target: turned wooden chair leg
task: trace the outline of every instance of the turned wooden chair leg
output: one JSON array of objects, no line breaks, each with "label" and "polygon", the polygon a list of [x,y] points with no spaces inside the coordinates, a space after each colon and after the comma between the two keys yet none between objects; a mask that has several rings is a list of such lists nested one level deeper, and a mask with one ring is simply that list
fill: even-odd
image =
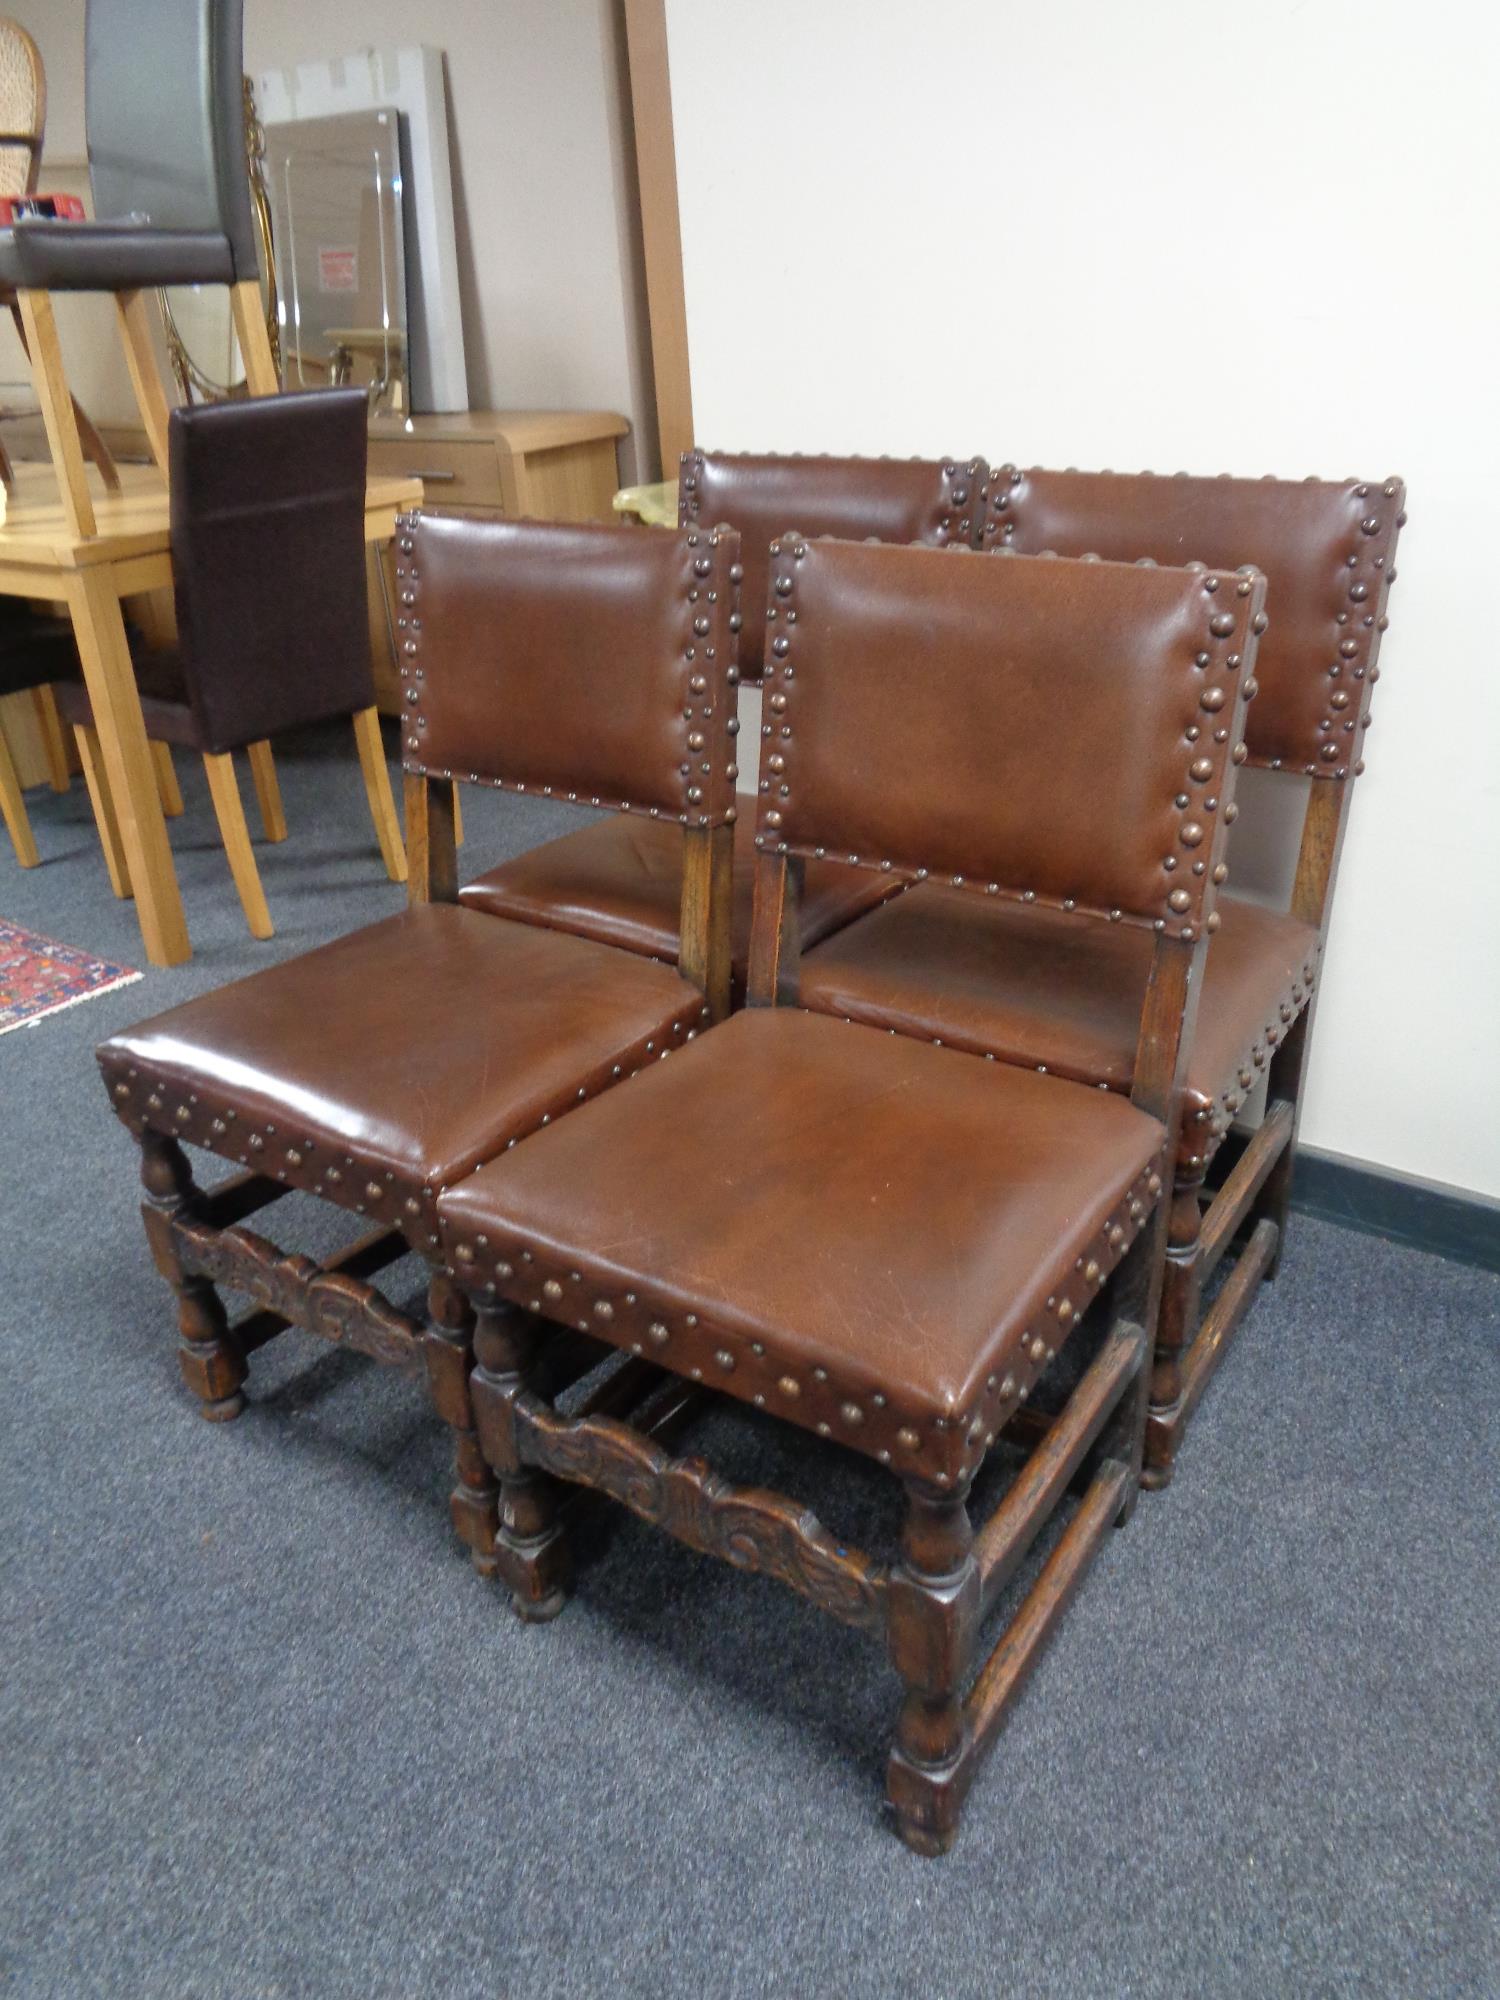
[{"label": "turned wooden chair leg", "polygon": [[1298,1121],[1313,1010],[1311,999],[1294,1021],[1272,1059],[1268,1078],[1267,1109],[1282,1099],[1292,1105],[1292,1129],[1286,1145],[1257,1198],[1249,1218],[1252,1226],[1262,1219],[1270,1219],[1277,1227],[1276,1247],[1264,1274],[1268,1281],[1278,1276],[1285,1245],[1296,1158]]},{"label": "turned wooden chair leg", "polygon": [[527,1371],[539,1345],[536,1329],[525,1316],[508,1306],[480,1303],[474,1332],[475,1380],[485,1385],[484,1454],[499,1477],[499,1518],[495,1549],[498,1574],[509,1589],[514,1610],[526,1622],[545,1622],[561,1612],[571,1583],[571,1550],[558,1516],[559,1493],[552,1477],[523,1463],[517,1442],[512,1405],[526,1390]]},{"label": "turned wooden chair leg", "polygon": [[1149,1490],[1159,1490],[1171,1483],[1181,1428],[1183,1388],[1183,1356],[1197,1335],[1201,1317],[1201,1195],[1206,1165],[1186,1166],[1178,1162],[1167,1226],[1167,1251],[1162,1278],[1162,1294],[1151,1373],[1150,1401],[1142,1482]]},{"label": "turned wooden chair leg", "polygon": [[273,936],[273,927],[251,844],[231,754],[204,755],[203,762],[222,839],[232,875],[251,934],[260,940]]},{"label": "turned wooden chair leg", "polygon": [[158,792],[164,814],[168,817],[179,817],[185,809],[169,744],[156,740],[150,745]]},{"label": "turned wooden chair leg", "polygon": [[91,726],[78,726],[75,730],[75,740],[112,891],[117,898],[128,899],[132,893],[127,860],[113,801],[109,788],[101,746],[95,729]]},{"label": "turned wooden chair leg", "polygon": [[454,1432],[456,1481],[450,1497],[450,1511],[457,1537],[468,1547],[475,1572],[487,1578],[497,1574],[496,1540],[499,1523],[499,1487],[485,1460],[477,1436],[469,1379],[474,1365],[475,1312],[461,1289],[445,1274],[435,1273],[429,1282],[426,1345],[429,1379],[437,1412]]},{"label": "turned wooden chair leg", "polygon": [[142,1214],[155,1265],[177,1296],[180,1339],[179,1360],[184,1381],[199,1400],[201,1415],[210,1422],[225,1422],[239,1416],[246,1402],[241,1388],[247,1373],[246,1362],[229,1328],[226,1312],[211,1281],[184,1273],[172,1237],[172,1221],[189,1206],[196,1192],[188,1159],[174,1139],[148,1128],[141,1133],[141,1177],[147,1198]]},{"label": "turned wooden chair leg", "polygon": [[56,793],[66,793],[70,788],[71,774],[63,725],[51,685],[41,684],[32,689],[32,698],[48,768],[50,787]]},{"label": "turned wooden chair leg", "polygon": [[248,757],[265,837],[270,843],[278,843],[287,839],[287,830],[278,778],[269,741],[263,739],[248,746]]},{"label": "turned wooden chair leg", "polygon": [[907,1511],[901,1539],[901,1560],[891,1573],[887,1597],[887,1640],[891,1659],[907,1688],[887,1769],[887,1794],[902,1841],[921,1855],[937,1856],[953,1846],[965,1788],[970,1738],[963,1697],[973,1663],[980,1613],[981,1589],[966,1501],[967,1482],[958,1490],[946,1490],[913,1481],[907,1484]]},{"label": "turned wooden chair leg", "polygon": [[372,706],[355,714],[352,719],[358,752],[370,810],[382,856],[389,878],[394,882],[405,882],[407,878],[407,861],[400,825],[398,820],[380,733],[378,711]]},{"label": "turned wooden chair leg", "polygon": [[30,868],[38,866],[40,858],[35,843],[18,775],[3,728],[0,723],[0,815],[4,820],[20,866]]}]

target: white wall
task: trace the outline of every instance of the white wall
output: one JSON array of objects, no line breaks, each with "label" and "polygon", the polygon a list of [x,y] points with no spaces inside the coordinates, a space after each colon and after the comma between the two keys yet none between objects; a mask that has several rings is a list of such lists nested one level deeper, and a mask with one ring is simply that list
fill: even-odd
[{"label": "white wall", "polygon": [[1413,6],[1410,0],[1268,0],[1227,14],[1182,0],[1051,0],[1046,7],[1009,0],[667,0],[697,438],[723,448],[982,453],[1023,463],[1406,478],[1411,494],[1369,751],[1340,878],[1304,1133],[1310,1145],[1500,1195],[1500,724],[1493,571],[1500,536],[1496,252],[1500,175],[1496,10]]},{"label": "white wall", "polygon": [[[635,478],[637,438],[654,452],[649,363],[642,341],[633,169],[626,156],[624,95],[615,0],[449,0],[422,12],[399,0],[245,0],[245,58],[251,73],[369,46],[425,42],[446,51],[461,292],[471,401],[477,407],[576,407],[618,409],[631,418],[636,436],[622,447],[622,471]],[[49,84],[47,157],[61,162],[83,157],[83,43],[85,0],[21,0],[16,12],[41,46]]]}]

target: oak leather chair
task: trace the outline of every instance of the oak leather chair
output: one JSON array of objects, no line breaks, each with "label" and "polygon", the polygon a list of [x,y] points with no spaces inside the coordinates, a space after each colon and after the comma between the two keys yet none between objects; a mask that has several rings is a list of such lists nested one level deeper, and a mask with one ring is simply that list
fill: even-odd
[{"label": "oak leather chair", "polygon": [[[570,1576],[558,1481],[600,1489],[693,1547],[777,1577],[836,1618],[884,1638],[906,1689],[887,1782],[901,1837],[923,1854],[951,1844],[964,1792],[1031,1664],[1111,1523],[1129,1515],[1138,1481],[1172,1128],[1225,833],[1223,813],[1187,848],[1189,764],[1205,755],[1214,793],[1227,799],[1264,586],[1256,579],[805,540],[793,533],[772,544],[774,587],[793,628],[770,670],[787,783],[761,799],[750,1006],[662,1066],[453,1184],[438,1202],[446,1260],[479,1313],[473,1395],[481,1448],[501,1480],[500,1570],[523,1617],[543,1620],[561,1609]],[[805,864],[829,852],[962,878],[964,890],[1116,912],[1151,957],[1130,1099],[799,1008],[795,907]],[[900,1556],[889,1568],[824,1528],[790,1495],[730,1486],[698,1458],[671,1458],[648,1434],[656,1410],[701,1384],[874,1459],[906,1489]],[[583,1325],[626,1354],[608,1416],[559,1410],[542,1377],[553,1342]],[[1083,1498],[1003,1637],[985,1657],[978,1628],[1078,1474]],[[1006,1429],[1040,1441],[977,1535],[967,1512],[970,1483]],[[1083,1370],[1055,1416],[1027,1425],[1027,1401],[1064,1347]],[[1184,736],[1211,696],[1224,738]]]},{"label": "oak leather chair", "polygon": [[[433,1271],[425,1325],[406,1315],[367,1281],[410,1251],[437,1263],[437,1195],[484,1161],[688,1041],[710,1016],[706,990],[727,987],[723,894],[728,854],[730,665],[727,574],[734,537],[636,536],[589,526],[404,518],[398,532],[398,574],[421,610],[403,665],[409,694],[406,765],[416,796],[413,889],[432,900],[168,1011],[108,1040],[97,1053],[115,1110],[141,1144],[147,1239],[178,1300],[181,1372],[211,1421],[240,1415],[249,1354],[291,1323],[428,1378],[437,1410],[455,1432],[454,1524],[482,1574],[493,1570],[496,1490],[474,1444],[468,1386],[472,1320],[448,1278]],[[681,970],[574,936],[479,915],[453,903],[452,787],[428,781],[460,749],[475,781],[514,788],[596,790],[617,808],[669,817],[684,828],[691,854]],[[366,1220],[369,1232],[325,1264],[281,1249],[242,1223],[292,1189],[313,1194]],[[185,1143],[238,1164],[245,1173],[207,1192],[195,1185]],[[686,660],[701,556],[717,598],[695,663]],[[678,768],[689,729],[705,734],[712,772],[690,785]],[[231,1326],[216,1286],[250,1294],[253,1311]]]},{"label": "oak leather chair", "polygon": [[[790,524],[809,534],[972,547],[983,525],[983,492],[988,469],[981,460],[935,460],[726,453],[696,449],[681,455],[678,514],[683,527],[723,523],[740,533],[739,666],[743,680],[760,682],[768,647],[773,655],[785,638],[768,573],[768,543]],[[460,891],[463,903],[522,921],[545,923],[669,960],[675,948],[676,910],[681,888],[681,839],[675,827],[612,818],[544,844],[479,877]],[[826,937],[905,886],[898,876],[855,870],[826,859],[808,866],[801,919],[808,941]],[[736,830],[731,942],[736,994],[742,994],[747,973],[754,869],[753,814],[743,813]]]},{"label": "oak leather chair", "polygon": [[[1399,480],[1326,482],[1022,470],[1005,465],[990,480],[982,541],[991,550],[1256,568],[1267,577],[1269,627],[1259,646],[1256,698],[1235,758],[1282,774],[1287,814],[1300,816],[1300,852],[1288,910],[1223,895],[1187,1063],[1187,1111],[1177,1150],[1170,1242],[1147,1437],[1147,1485],[1168,1483],[1183,1430],[1262,1276],[1274,1275],[1285,1230],[1303,1078],[1321,959],[1353,780],[1359,771],[1404,494]],[[804,1005],[1123,1091],[1131,1087],[1137,1019],[1151,960],[1140,933],[1096,915],[969,897],[932,879],[809,953],[802,972]],[[1213,744],[1229,727],[1223,714],[1205,715],[1181,800],[1193,808],[1197,857],[1205,856],[1216,825],[1232,813],[1213,774]],[[1241,1153],[1224,1141],[1261,1077],[1269,1077],[1266,1118]],[[1222,1258],[1238,1245],[1237,1261],[1205,1312],[1202,1291]],[[1220,1189],[1205,1197],[1205,1177],[1221,1150],[1227,1167]],[[1132,760],[1135,736],[1123,732],[1110,758]],[[1057,698],[1067,698],[1065,670],[1058,662]]]},{"label": "oak leather chair", "polygon": [[[252,936],[267,939],[274,930],[250,842],[233,763],[234,752],[247,749],[267,839],[285,840],[286,826],[268,738],[290,729],[345,715],[352,723],[375,833],[390,880],[406,880],[406,862],[375,707],[365,590],[364,521],[368,408],[360,391],[343,389],[221,403],[174,411],[170,420],[172,557],[178,645],[135,653],[148,740],[192,749],[201,756],[230,869]],[[96,820],[116,894],[127,888],[123,856],[97,756]],[[88,770],[93,720],[88,692],[80,681],[59,692],[59,711],[76,726]]]}]

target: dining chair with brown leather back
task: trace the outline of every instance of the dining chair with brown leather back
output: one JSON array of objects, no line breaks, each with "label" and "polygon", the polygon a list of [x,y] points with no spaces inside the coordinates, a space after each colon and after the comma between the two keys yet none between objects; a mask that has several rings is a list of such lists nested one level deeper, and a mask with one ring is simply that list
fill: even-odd
[{"label": "dining chair with brown leather back", "polygon": [[[725,524],[740,534],[741,564],[737,582],[741,680],[760,682],[768,649],[773,656],[786,637],[768,575],[768,543],[787,525],[813,535],[947,546],[972,546],[982,526],[986,466],[980,459],[904,459],[729,453],[696,449],[682,454],[678,509],[682,527]],[[682,880],[682,842],[672,826],[611,819],[551,840],[478,877],[460,891],[465,904],[524,921],[550,924],[669,960],[675,947],[676,911]],[[803,919],[808,941],[827,937],[904,886],[903,878],[853,869],[830,860],[812,864],[806,874]],[[754,870],[753,811],[741,812],[735,839],[732,940],[735,991],[742,995],[747,974]],[[768,754],[773,770],[780,757],[773,745]]]},{"label": "dining chair with brown leather back", "polygon": [[[990,478],[983,545],[1023,554],[1217,566],[1227,593],[1237,567],[1252,565],[1267,577],[1269,626],[1260,644],[1255,699],[1236,758],[1272,772],[1300,848],[1288,907],[1222,895],[1188,1065],[1187,1108],[1178,1146],[1172,1222],[1147,1445],[1147,1484],[1167,1484],[1184,1429],[1262,1277],[1274,1273],[1284,1237],[1314,1002],[1353,781],[1359,773],[1405,495],[1400,481],[1289,481],[1001,468]],[[1122,1091],[1130,1087],[1136,1018],[1150,963],[1135,932],[1081,913],[975,901],[930,881],[811,952],[802,972],[806,1004]],[[1226,807],[1213,774],[1213,744],[1229,728],[1223,713],[1207,708],[1191,725],[1196,753],[1182,785],[1195,845],[1174,857],[1185,871],[1199,866]],[[1224,1142],[1261,1078],[1268,1078],[1267,1114],[1246,1147]],[[1235,1262],[1205,1310],[1203,1289],[1229,1252]],[[1110,757],[1129,763],[1133,739],[1123,734]],[[1222,1184],[1204,1193],[1211,1165]]]},{"label": "dining chair with brown leather back", "polygon": [[[69,775],[60,733],[54,733],[57,720],[53,686],[76,677],[80,670],[76,646],[67,621],[37,611],[20,599],[4,598],[0,600],[0,697],[23,693],[32,694],[53,790],[67,791]],[[20,779],[6,736],[4,720],[0,717],[0,807],[19,865],[28,868],[37,866],[40,859],[31,827]]]},{"label": "dining chair with brown leather back", "polygon": [[[886,1782],[900,1836],[926,1855],[952,1844],[965,1791],[1054,1625],[1112,1525],[1129,1515],[1138,1481],[1170,1150],[1226,825],[1179,802],[1201,757],[1217,797],[1229,798],[1263,587],[1258,579],[807,540],[789,532],[768,548],[786,645],[767,664],[786,782],[761,797],[750,1005],[677,1056],[453,1184],[438,1202],[446,1260],[479,1313],[473,1390],[480,1443],[502,1486],[498,1563],[524,1618],[559,1612],[571,1579],[559,1482],[597,1488],[695,1548],[781,1580],[835,1618],[885,1640],[905,1692]],[[834,852],[874,867],[942,873],[969,896],[1093,910],[1140,934],[1149,955],[1130,1098],[805,1011],[798,1003],[796,902],[805,865]],[[899,1482],[906,1504],[898,1557],[888,1565],[823,1527],[795,1495],[733,1486],[697,1457],[670,1457],[648,1433],[650,1413],[703,1387],[863,1456]],[[626,1356],[608,1417],[559,1407],[545,1383],[554,1344],[585,1324]],[[1082,1498],[994,1647],[979,1630],[1077,1479]],[[977,1530],[967,1510],[971,1486],[1002,1436],[1033,1446]],[[1052,1414],[1025,1422],[1037,1392]]]},{"label": "dining chair with brown leather back", "polygon": [[[357,390],[344,389],[213,404],[175,411],[171,419],[171,526],[177,645],[137,652],[136,665],[148,738],[192,749],[201,756],[230,868],[251,933],[265,939],[273,929],[247,828],[232,757],[248,750],[267,838],[280,841],[287,832],[268,738],[334,717],[350,717],[378,845],[390,880],[405,880],[405,857],[375,707],[366,599],[364,535],[368,408]],[[60,694],[61,712],[82,730],[93,723],[87,690],[79,683]],[[99,827],[107,858],[118,842],[106,815]]]},{"label": "dining chair with brown leather back", "polygon": [[[431,1268],[425,1324],[369,1282],[410,1252],[438,1266],[437,1196],[451,1181],[693,1040],[727,989],[725,897],[731,802],[729,715],[734,638],[727,624],[732,535],[635,536],[596,526],[425,517],[398,527],[397,574],[415,615],[404,656],[404,759],[413,801],[413,867],[428,900],[146,1021],[104,1043],[98,1058],[116,1112],[139,1141],[148,1241],[178,1301],[181,1373],[210,1420],[239,1416],[250,1356],[290,1323],[427,1378],[437,1413],[454,1432],[453,1522],[482,1574],[494,1571],[496,1487],[474,1444],[469,1393],[473,1320],[441,1268]],[[456,769],[473,782],[527,792],[571,792],[683,828],[690,853],[679,968],[550,929],[515,924],[456,906],[451,781]],[[289,1191],[311,1194],[361,1220],[364,1233],[331,1258],[286,1253],[243,1222]],[[186,1144],[243,1168],[243,1175],[206,1191],[196,1187]],[[251,1314],[231,1325],[216,1286],[250,1295]],[[688,735],[702,736],[708,771],[682,771]],[[696,630],[704,586],[714,597],[706,632]]]}]

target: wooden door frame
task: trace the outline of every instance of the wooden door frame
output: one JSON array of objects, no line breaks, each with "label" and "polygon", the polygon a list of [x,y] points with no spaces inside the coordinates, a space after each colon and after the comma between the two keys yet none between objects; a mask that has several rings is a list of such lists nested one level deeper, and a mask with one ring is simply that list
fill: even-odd
[{"label": "wooden door frame", "polygon": [[662,478],[674,480],[680,457],[694,442],[676,157],[668,59],[666,0],[623,0],[638,193],[643,240],[648,320]]}]

